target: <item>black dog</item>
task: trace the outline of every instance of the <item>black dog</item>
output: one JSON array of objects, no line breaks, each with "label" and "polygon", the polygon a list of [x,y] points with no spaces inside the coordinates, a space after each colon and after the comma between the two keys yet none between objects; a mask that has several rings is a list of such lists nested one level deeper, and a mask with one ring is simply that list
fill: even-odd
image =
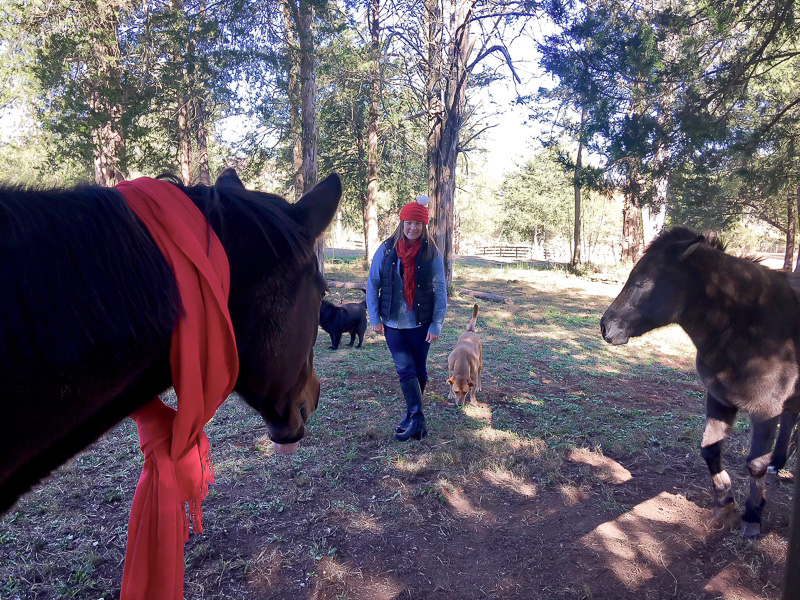
[{"label": "black dog", "polygon": [[331,337],[331,350],[337,350],[343,333],[350,333],[351,339],[348,345],[352,347],[357,334],[359,344],[355,347],[361,347],[367,324],[366,300],[359,303],[348,303],[341,306],[337,306],[323,299],[320,309],[320,325]]}]

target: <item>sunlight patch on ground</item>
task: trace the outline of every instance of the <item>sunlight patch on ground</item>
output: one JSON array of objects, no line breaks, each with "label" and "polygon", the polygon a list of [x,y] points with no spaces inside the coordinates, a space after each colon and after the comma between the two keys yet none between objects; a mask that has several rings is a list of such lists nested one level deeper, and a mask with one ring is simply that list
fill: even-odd
[{"label": "sunlight patch on ground", "polygon": [[272,546],[268,546],[263,549],[255,559],[251,560],[248,566],[248,582],[252,589],[256,591],[265,592],[271,589],[271,580],[276,579],[278,574],[283,567],[285,561],[280,552]]},{"label": "sunlight patch on ground", "polygon": [[458,516],[471,519],[480,520],[488,514],[486,511],[473,507],[472,503],[462,490],[454,487],[449,489],[443,489],[441,493],[447,502]]},{"label": "sunlight patch on ground", "polygon": [[527,337],[533,337],[539,339],[552,340],[570,343],[577,347],[582,347],[578,343],[571,340],[572,333],[567,328],[560,328],[552,331],[538,330],[534,333],[531,334]]},{"label": "sunlight patch on ground", "polygon": [[492,411],[490,406],[486,404],[471,402],[462,406],[462,409],[466,415],[471,418],[489,423],[491,423]]},{"label": "sunlight patch on ground", "polygon": [[517,441],[519,440],[519,436],[513,432],[495,429],[490,426],[484,428],[473,432],[474,437],[485,442],[496,443],[505,443]]},{"label": "sunlight patch on ground", "polygon": [[622,374],[622,369],[608,365],[601,365],[597,364],[593,366],[593,370],[599,373],[612,374],[618,375]]},{"label": "sunlight patch on ground", "polygon": [[521,439],[521,438],[510,442],[510,446],[515,450],[525,452],[526,455],[534,459],[541,458],[549,448],[546,442],[540,438]]},{"label": "sunlight patch on ground", "polygon": [[486,481],[495,486],[521,495],[530,498],[534,498],[538,493],[538,487],[534,484],[528,483],[522,478],[507,471],[491,471],[485,470],[482,475]]},{"label": "sunlight patch on ground", "polygon": [[374,516],[363,512],[358,512],[350,521],[349,528],[356,532],[361,533],[367,532],[374,533],[380,533],[382,529]]},{"label": "sunlight patch on ground", "polygon": [[[514,314],[508,310],[496,309],[492,311],[492,318],[496,318],[502,320],[511,320],[514,318]],[[466,320],[465,327],[469,323],[471,318],[471,313]],[[480,312],[478,318],[480,322],[481,317]],[[481,327],[479,323],[476,327],[477,328]]]},{"label": "sunlight patch on ground", "polygon": [[[334,596],[336,590],[345,589],[348,580],[357,579],[360,593],[357,597],[378,600],[392,600],[399,597],[407,586],[393,578],[383,577],[376,578],[368,574],[366,577],[361,567],[355,565],[350,562],[337,559],[338,555],[331,557],[324,557],[319,561],[314,580],[310,584],[309,597],[316,598],[322,597],[349,598],[354,597],[346,593]],[[305,597],[303,592],[295,594],[296,598]]]},{"label": "sunlight patch on ground", "polygon": [[[525,392],[521,392],[520,394],[516,395],[512,398],[512,402],[520,404],[530,405],[540,407],[544,406],[545,402],[542,400],[533,396],[532,394]],[[537,372],[529,371],[528,376],[532,378],[537,378],[540,376]]]},{"label": "sunlight patch on ground", "polygon": [[658,573],[664,570],[668,572],[675,555],[685,550],[685,544],[702,540],[706,529],[704,525],[706,512],[683,496],[662,492],[656,496],[637,505],[633,509],[614,520],[602,524],[580,539],[585,546],[606,559],[609,569],[629,588],[636,589],[644,585]]},{"label": "sunlight patch on ground", "polygon": [[612,459],[603,455],[585,448],[576,448],[571,451],[569,458],[572,461],[582,463],[592,467],[595,476],[604,481],[615,484],[622,484],[632,479],[632,474],[620,464]]},{"label": "sunlight patch on ground", "polygon": [[[543,332],[537,329],[525,329],[519,326],[514,332],[514,336],[520,338],[540,339],[544,337]],[[562,339],[559,337],[555,337],[554,339]]]},{"label": "sunlight patch on ground", "polygon": [[430,455],[421,455],[418,459],[414,460],[404,456],[399,456],[393,461],[392,466],[401,471],[409,473],[420,473],[429,470]]},{"label": "sunlight patch on ground", "polygon": [[560,487],[560,492],[564,501],[567,506],[573,506],[589,499],[589,493],[580,487],[573,484],[565,484]]},{"label": "sunlight patch on ground", "polygon": [[703,589],[707,592],[719,594],[724,598],[729,598],[737,600],[761,600],[761,596],[754,593],[741,584],[739,572],[734,568],[730,566],[726,566],[718,573],[711,578],[708,583]]},{"label": "sunlight patch on ground", "polygon": [[649,332],[639,338],[635,338],[630,341],[628,345],[633,347],[640,346],[655,350],[661,353],[679,356],[689,355],[694,356],[696,351],[692,341],[680,326],[674,324],[669,326]]}]

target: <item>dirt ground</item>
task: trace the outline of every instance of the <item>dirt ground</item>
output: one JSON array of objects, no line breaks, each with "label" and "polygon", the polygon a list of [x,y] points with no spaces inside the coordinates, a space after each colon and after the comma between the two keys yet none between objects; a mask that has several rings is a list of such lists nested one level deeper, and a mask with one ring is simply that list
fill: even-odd
[{"label": "dirt ground", "polygon": [[[484,385],[476,404],[457,407],[446,400],[446,356],[468,319],[474,298],[457,295],[451,302],[444,338],[432,349],[426,411],[430,435],[421,442],[398,444],[389,436],[403,404],[384,342],[368,333],[362,348],[328,349],[329,337],[320,330],[316,362],[324,393],[299,451],[289,458],[274,454],[259,416],[232,397],[208,426],[218,478],[205,505],[204,530],[186,545],[186,599],[375,600],[426,599],[680,599],[771,600],[780,598],[789,528],[792,481],[788,471],[769,490],[762,537],[744,540],[733,523],[714,522],[708,473],[697,448],[703,420],[703,394],[693,370],[693,351],[682,332],[671,331],[619,349],[604,345],[597,332],[599,316],[621,286],[620,281],[491,265],[463,266],[458,284],[508,295],[510,304],[480,302],[479,329],[486,351]],[[133,424],[128,419],[22,499],[0,523],[0,599],[118,598],[128,511],[141,463]],[[745,460],[748,426],[742,419],[726,456],[740,509],[747,489]],[[364,271],[345,265],[328,273],[336,279],[359,281]],[[332,292],[337,301],[359,300],[360,291]]]}]

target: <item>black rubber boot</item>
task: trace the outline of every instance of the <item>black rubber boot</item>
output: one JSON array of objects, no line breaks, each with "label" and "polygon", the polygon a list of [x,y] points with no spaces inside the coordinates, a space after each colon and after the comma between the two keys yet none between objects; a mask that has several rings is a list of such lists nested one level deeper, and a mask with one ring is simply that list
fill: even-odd
[{"label": "black rubber boot", "polygon": [[403,391],[407,406],[407,411],[410,416],[410,423],[408,428],[404,431],[400,433],[395,433],[393,437],[399,441],[406,441],[412,438],[418,440],[427,435],[427,429],[425,423],[424,415],[422,411],[422,393],[419,381],[415,378],[401,383],[401,387]]},{"label": "black rubber boot", "polygon": [[[404,418],[401,421],[395,428],[395,433],[403,433],[410,426],[411,420],[411,414],[407,411]],[[421,391],[421,396],[424,397],[425,388],[428,380],[426,379],[418,379]]]}]

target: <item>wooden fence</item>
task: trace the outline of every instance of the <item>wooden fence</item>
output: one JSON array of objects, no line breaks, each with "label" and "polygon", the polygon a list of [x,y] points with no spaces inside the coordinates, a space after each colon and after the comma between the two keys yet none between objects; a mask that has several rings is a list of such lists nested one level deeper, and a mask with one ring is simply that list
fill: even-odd
[{"label": "wooden fence", "polygon": [[526,260],[531,258],[532,252],[533,249],[529,246],[485,246],[478,248],[478,255],[485,256],[491,256],[503,258],[525,259]]}]

